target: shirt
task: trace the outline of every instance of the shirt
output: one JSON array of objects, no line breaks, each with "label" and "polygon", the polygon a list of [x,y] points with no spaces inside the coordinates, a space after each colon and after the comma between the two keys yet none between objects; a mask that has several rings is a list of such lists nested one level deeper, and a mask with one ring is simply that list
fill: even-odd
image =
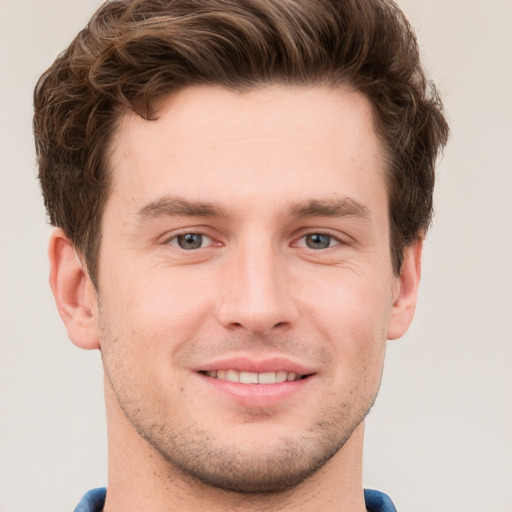
[{"label": "shirt", "polygon": [[[384,493],[374,490],[365,489],[364,492],[365,504],[368,512],[397,512],[396,508],[389,497]],[[106,488],[95,488],[86,493],[73,512],[101,512],[104,505],[106,494]]]}]

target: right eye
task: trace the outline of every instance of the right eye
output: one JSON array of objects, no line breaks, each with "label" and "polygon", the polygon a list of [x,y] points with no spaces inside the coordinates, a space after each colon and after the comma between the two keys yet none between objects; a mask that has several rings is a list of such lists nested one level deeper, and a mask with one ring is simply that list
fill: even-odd
[{"label": "right eye", "polygon": [[334,246],[341,244],[340,240],[329,234],[320,232],[315,232],[304,235],[297,241],[297,246],[301,247],[305,247],[310,249],[317,250],[327,249]]},{"label": "right eye", "polygon": [[212,245],[213,241],[210,237],[200,233],[185,233],[183,234],[177,235],[171,238],[168,243],[172,245],[176,246],[184,250],[193,250],[203,248]]},{"label": "right eye", "polygon": [[321,249],[325,249],[330,247],[339,243],[331,236],[327,234],[319,233],[312,233],[314,234],[309,234],[304,237],[305,244],[308,248],[317,250]]}]

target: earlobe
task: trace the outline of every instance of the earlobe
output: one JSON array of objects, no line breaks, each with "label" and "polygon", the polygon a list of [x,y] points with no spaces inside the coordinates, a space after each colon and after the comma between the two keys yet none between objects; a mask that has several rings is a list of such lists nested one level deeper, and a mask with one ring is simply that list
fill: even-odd
[{"label": "earlobe", "polygon": [[77,256],[74,247],[60,228],[56,228],[52,234],[49,245],[50,275],[50,283],[59,313],[66,327],[69,337],[74,344],[81,348],[88,349],[95,349],[100,348],[95,315],[96,303],[94,288],[88,275]]},{"label": "earlobe", "polygon": [[417,300],[418,289],[421,275],[421,259],[423,240],[421,239],[404,249],[404,257],[399,276],[397,279],[397,292],[393,302],[387,336],[389,340],[399,338],[405,334],[409,327],[413,319]]}]

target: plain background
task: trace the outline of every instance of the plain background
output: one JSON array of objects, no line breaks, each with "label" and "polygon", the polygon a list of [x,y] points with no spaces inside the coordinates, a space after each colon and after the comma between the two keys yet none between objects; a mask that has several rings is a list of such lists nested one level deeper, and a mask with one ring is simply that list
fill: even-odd
[{"label": "plain background", "polygon": [[[390,342],[383,385],[377,404],[367,422],[364,485],[388,491],[402,512],[512,512],[512,92],[512,2],[508,0],[404,0],[399,2],[416,28],[427,69],[442,91],[453,134],[439,168],[435,222],[425,248],[422,286],[415,323],[403,340]],[[38,77],[80,29],[100,2],[96,0],[0,0],[0,225],[1,229],[0,476],[0,512],[43,512],[72,510],[83,491],[106,483],[106,442],[100,354],[78,350],[68,341],[48,288],[46,248],[49,231],[37,184],[31,125],[33,87]]]}]

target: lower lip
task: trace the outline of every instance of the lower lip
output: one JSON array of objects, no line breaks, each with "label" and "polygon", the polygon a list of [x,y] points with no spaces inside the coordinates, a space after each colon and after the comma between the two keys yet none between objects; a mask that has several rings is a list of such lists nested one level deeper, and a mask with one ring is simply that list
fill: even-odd
[{"label": "lower lip", "polygon": [[203,380],[208,385],[216,391],[234,399],[240,405],[247,407],[269,407],[278,405],[287,400],[298,396],[303,391],[306,386],[310,385],[314,377],[310,376],[299,380],[272,384],[245,384],[228,381],[210,377],[202,374],[198,374]]}]

